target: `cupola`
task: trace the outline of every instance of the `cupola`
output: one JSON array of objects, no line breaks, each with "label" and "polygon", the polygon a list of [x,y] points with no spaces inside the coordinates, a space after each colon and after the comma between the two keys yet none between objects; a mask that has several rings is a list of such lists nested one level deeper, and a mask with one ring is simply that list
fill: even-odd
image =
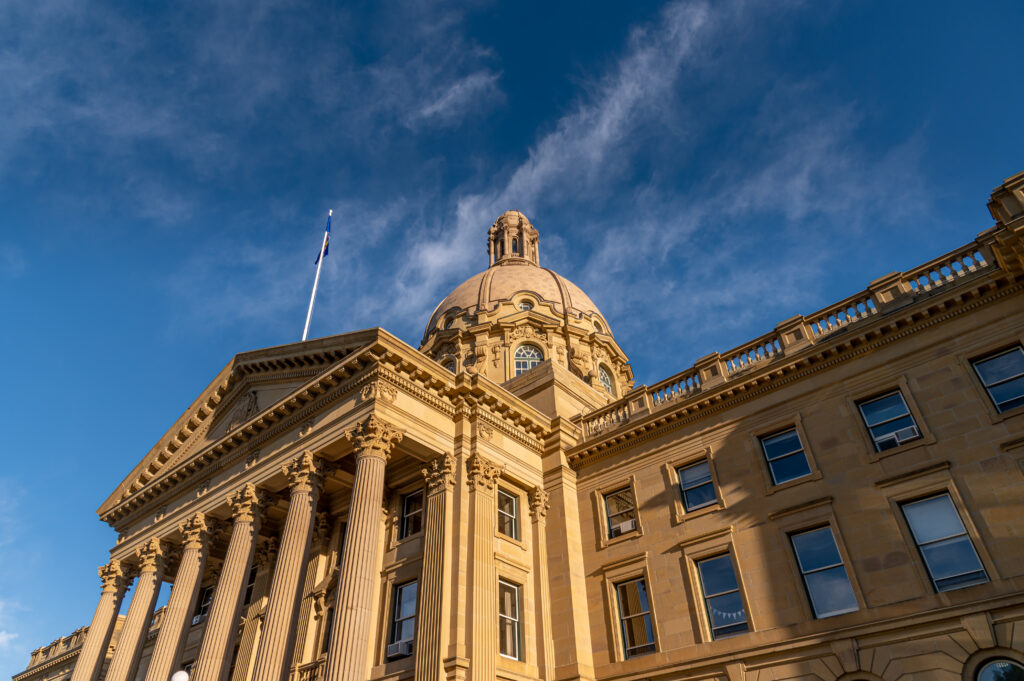
[{"label": "cupola", "polygon": [[525,260],[539,266],[538,232],[526,217],[519,210],[510,210],[502,214],[489,229],[488,248],[491,266],[508,262]]}]

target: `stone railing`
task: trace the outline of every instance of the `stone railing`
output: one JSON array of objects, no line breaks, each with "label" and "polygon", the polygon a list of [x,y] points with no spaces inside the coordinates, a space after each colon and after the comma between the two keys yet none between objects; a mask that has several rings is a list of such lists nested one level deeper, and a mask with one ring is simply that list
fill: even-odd
[{"label": "stone railing", "polygon": [[325,669],[325,660],[321,659],[295,667],[291,670],[289,681],[323,681]]},{"label": "stone railing", "polygon": [[88,631],[88,626],[83,626],[76,630],[68,636],[58,638],[49,644],[32,651],[29,664],[27,670],[62,656],[68,652],[77,648],[81,647]]},{"label": "stone railing", "polygon": [[896,272],[875,280],[863,291],[808,315],[799,315],[781,322],[773,331],[724,353],[713,353],[697,361],[692,367],[650,386],[638,386],[622,399],[583,416],[581,422],[584,439],[589,439],[648,413],[666,408],[671,404],[713,388],[725,381],[778,358],[803,349],[820,341],[850,325],[913,302],[938,288],[952,284],[967,276],[994,267],[995,261],[989,244],[979,236],[978,240],[906,272]]}]

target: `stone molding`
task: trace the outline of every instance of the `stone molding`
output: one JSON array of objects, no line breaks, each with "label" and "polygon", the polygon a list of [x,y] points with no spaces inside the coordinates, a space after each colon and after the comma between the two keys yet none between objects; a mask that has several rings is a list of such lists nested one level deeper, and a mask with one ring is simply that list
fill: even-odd
[{"label": "stone molding", "polygon": [[302,492],[311,493],[321,488],[325,480],[323,462],[319,457],[314,456],[311,451],[306,450],[289,463],[282,466],[282,471],[289,481],[289,485],[293,494]]},{"label": "stone molding", "polygon": [[373,399],[378,399],[389,403],[394,402],[397,397],[397,389],[391,384],[381,380],[376,380],[363,386],[360,392],[360,399],[364,402]]},{"label": "stone molding", "polygon": [[455,484],[456,461],[452,454],[446,453],[429,462],[428,466],[421,470],[426,482],[428,496],[451,489]]},{"label": "stone molding", "polygon": [[353,442],[355,456],[357,460],[364,457],[374,457],[379,458],[387,462],[394,446],[402,440],[404,433],[394,425],[372,414],[363,421],[344,433],[345,438]]},{"label": "stone molding", "polygon": [[467,461],[467,482],[472,489],[483,489],[490,490],[494,488],[496,479],[501,475],[504,470],[504,466],[496,463],[478,454],[473,454]]},{"label": "stone molding", "polygon": [[197,512],[186,520],[179,524],[179,528],[184,538],[182,545],[184,549],[202,549],[210,533],[203,513]]},{"label": "stone molding", "polygon": [[542,486],[535,486],[529,493],[529,501],[530,511],[536,520],[544,520],[550,507],[549,499],[549,495]]}]

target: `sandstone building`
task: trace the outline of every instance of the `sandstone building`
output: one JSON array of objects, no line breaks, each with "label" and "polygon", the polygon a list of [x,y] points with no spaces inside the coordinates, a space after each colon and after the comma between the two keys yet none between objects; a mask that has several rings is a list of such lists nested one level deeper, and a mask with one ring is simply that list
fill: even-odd
[{"label": "sandstone building", "polygon": [[[164,681],[184,667],[195,681],[680,680],[1005,681],[1024,677],[1024,177],[1022,172],[994,190],[989,206],[996,223],[965,246],[914,269],[877,278],[864,291],[817,312],[787,319],[766,334],[726,353],[713,353],[656,385],[636,385],[608,321],[581,289],[540,264],[539,233],[520,212],[503,213],[488,233],[488,268],[456,288],[433,312],[418,351],[379,328],[239,354],[221,371],[98,510],[120,536],[103,568],[100,601],[88,629],[36,652],[21,681]],[[162,581],[174,582],[169,602],[154,621],[155,594]],[[134,579],[127,614],[118,618],[120,601]]]}]

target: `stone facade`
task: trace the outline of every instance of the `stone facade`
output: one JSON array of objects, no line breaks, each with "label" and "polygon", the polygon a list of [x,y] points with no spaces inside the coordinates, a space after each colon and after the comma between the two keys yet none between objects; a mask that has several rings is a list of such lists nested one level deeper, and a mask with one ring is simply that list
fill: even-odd
[{"label": "stone facade", "polygon": [[[997,224],[963,247],[912,270],[875,279],[865,291],[811,315],[789,318],[768,334],[728,352],[708,355],[686,370],[650,386],[634,386],[628,361],[596,306],[574,285],[539,264],[539,233],[520,212],[504,213],[488,233],[489,268],[459,287],[433,313],[419,351],[378,329],[239,354],[230,362],[98,510],[118,532],[91,625],[37,652],[17,681],[161,681],[182,667],[203,681],[526,680],[617,679],[893,681],[970,680],[992,659],[1024,662],[1024,400],[1012,401],[1022,382],[980,364],[998,355],[1011,365],[1024,343],[1024,172],[995,189],[989,206]],[[153,595],[161,581],[175,582],[170,603],[153,617]],[[125,618],[117,615],[128,581],[137,580]]]}]

